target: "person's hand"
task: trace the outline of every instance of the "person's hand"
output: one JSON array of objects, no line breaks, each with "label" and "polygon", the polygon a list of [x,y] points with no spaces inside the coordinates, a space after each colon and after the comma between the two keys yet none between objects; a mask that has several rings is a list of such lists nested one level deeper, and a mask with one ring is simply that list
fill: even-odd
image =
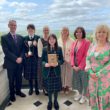
[{"label": "person's hand", "polygon": [[30,55],[29,56],[26,52],[25,55],[27,58],[32,56],[32,54]]},{"label": "person's hand", "polygon": [[73,68],[77,73],[80,69],[80,68],[75,66]]},{"label": "person's hand", "polygon": [[50,66],[54,67],[58,66],[58,63],[54,64],[55,63],[51,63]]},{"label": "person's hand", "polygon": [[76,67],[76,72],[78,72],[80,70],[79,67]]},{"label": "person's hand", "polygon": [[24,54],[26,55],[24,56],[29,57],[27,53]]},{"label": "person's hand", "polygon": [[65,64],[66,63],[70,64],[70,62],[65,60]]},{"label": "person's hand", "polygon": [[37,43],[34,39],[33,44],[36,48],[37,44]]},{"label": "person's hand", "polygon": [[95,73],[90,75],[92,79],[96,80],[97,82],[98,78]]},{"label": "person's hand", "polygon": [[51,64],[47,63],[46,62],[45,67],[50,67],[50,65]]},{"label": "person's hand", "polygon": [[88,72],[88,69],[86,69],[83,71]]},{"label": "person's hand", "polygon": [[16,63],[20,64],[21,62],[22,64],[22,59],[23,58],[19,57],[16,59]]}]

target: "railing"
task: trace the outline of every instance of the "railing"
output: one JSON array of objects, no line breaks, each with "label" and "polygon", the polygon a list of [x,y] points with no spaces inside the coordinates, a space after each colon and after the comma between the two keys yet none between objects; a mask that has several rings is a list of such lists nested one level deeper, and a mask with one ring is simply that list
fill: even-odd
[{"label": "railing", "polygon": [[9,91],[8,80],[6,71],[7,70],[3,69],[4,55],[1,47],[0,45],[0,107],[1,107],[6,99],[9,95]]}]

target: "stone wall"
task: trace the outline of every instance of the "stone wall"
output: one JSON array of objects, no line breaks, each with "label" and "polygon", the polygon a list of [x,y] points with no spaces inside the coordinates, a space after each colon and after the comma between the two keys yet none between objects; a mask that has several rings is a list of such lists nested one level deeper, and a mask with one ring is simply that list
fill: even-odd
[{"label": "stone wall", "polygon": [[4,56],[1,46],[0,47],[0,106],[1,106],[9,94],[8,80],[6,70],[4,69],[3,68]]}]

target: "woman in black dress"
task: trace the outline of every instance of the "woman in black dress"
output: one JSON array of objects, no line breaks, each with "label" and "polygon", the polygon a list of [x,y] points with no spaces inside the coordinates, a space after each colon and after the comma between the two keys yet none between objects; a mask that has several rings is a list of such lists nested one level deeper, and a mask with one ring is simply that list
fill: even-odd
[{"label": "woman in black dress", "polygon": [[43,89],[44,96],[45,94],[47,96],[48,95],[46,90],[44,88],[44,84],[42,76],[42,66],[41,68],[42,60],[42,53],[43,47],[47,46],[48,44],[48,38],[50,30],[48,26],[44,26],[43,29],[43,37],[38,40],[38,72],[37,70],[38,74],[38,83],[39,89]]},{"label": "woman in black dress", "polygon": [[[61,79],[61,70],[60,65],[63,64],[64,60],[63,59],[62,49],[59,47],[58,46],[56,35],[52,34],[51,34],[48,39],[48,46],[44,48],[43,47],[42,60],[42,69],[44,82],[44,86],[47,92],[48,92],[48,96],[49,100],[47,108],[48,110],[52,110],[52,94],[54,94],[54,108],[57,110],[59,109],[59,105],[57,99],[59,90],[60,92],[62,88]],[[48,58],[48,54],[53,54],[57,56],[57,61],[56,65],[55,63],[49,63],[48,60],[49,60]]]}]

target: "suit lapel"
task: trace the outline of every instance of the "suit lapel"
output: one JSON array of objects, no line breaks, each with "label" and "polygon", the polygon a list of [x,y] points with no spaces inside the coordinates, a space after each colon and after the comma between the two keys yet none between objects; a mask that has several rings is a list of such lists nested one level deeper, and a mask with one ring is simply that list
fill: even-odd
[{"label": "suit lapel", "polygon": [[19,47],[20,43],[21,43],[20,38],[17,34],[16,36],[17,40],[17,45],[15,45]]},{"label": "suit lapel", "polygon": [[83,46],[85,42],[84,38],[78,48],[77,52],[79,52],[81,48],[85,48]]},{"label": "suit lapel", "polygon": [[12,44],[12,45],[16,46],[15,42],[11,34],[9,32],[8,35],[9,38],[8,38]]},{"label": "suit lapel", "polygon": [[77,44],[77,40],[76,40],[73,46],[73,52]]}]

